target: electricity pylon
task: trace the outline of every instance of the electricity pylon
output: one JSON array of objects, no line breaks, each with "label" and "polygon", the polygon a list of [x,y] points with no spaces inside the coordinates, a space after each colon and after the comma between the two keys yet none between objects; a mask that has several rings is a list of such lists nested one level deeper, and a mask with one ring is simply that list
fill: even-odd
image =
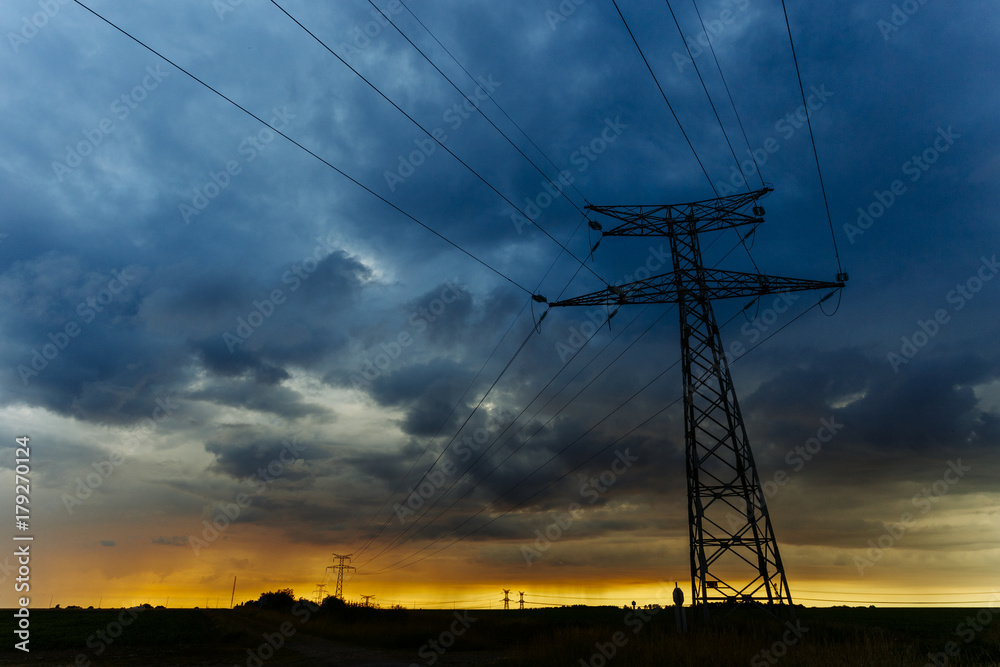
[{"label": "electricity pylon", "polygon": [[367,607],[371,606],[370,601],[376,596],[372,595],[362,595],[363,600],[363,605]]},{"label": "electricity pylon", "polygon": [[321,604],[325,596],[326,584],[322,583],[317,583],[317,589],[315,593],[316,604]]},{"label": "electricity pylon", "polygon": [[332,554],[334,559],[340,562],[336,565],[327,566],[327,570],[333,569],[337,570],[336,590],[334,596],[343,601],[343,574],[345,570],[356,570],[355,567],[347,565],[346,562],[350,560],[351,554],[345,555]]},{"label": "electricity pylon", "polygon": [[[835,283],[711,269],[704,267],[699,242],[699,234],[762,224],[764,210],[756,201],[772,190],[766,187],[752,192],[685,204],[644,206],[586,206],[590,209],[622,222],[601,236],[668,236],[674,270],[660,275],[550,304],[550,307],[677,303],[679,311],[684,405],[685,448],[693,603],[751,601],[792,605],[792,601],[773,530],[711,303],[712,299],[761,296],[767,294],[807,290],[843,288],[847,274],[838,274]],[[591,221],[591,228],[601,230],[601,224]]]},{"label": "electricity pylon", "polygon": [[504,608],[505,610],[509,610],[509,595],[510,589],[503,589],[504,595],[505,596],[502,600],[504,604]]},{"label": "electricity pylon", "polygon": [[519,609],[522,610],[524,609],[524,592],[519,592],[520,599],[519,602]]}]

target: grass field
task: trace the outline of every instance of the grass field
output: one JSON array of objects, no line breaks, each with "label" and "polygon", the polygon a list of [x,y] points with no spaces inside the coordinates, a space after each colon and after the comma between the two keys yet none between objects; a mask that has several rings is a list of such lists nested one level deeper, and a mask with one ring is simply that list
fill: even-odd
[{"label": "grass field", "polygon": [[689,617],[689,632],[677,633],[673,609],[659,611],[580,607],[516,611],[470,611],[350,609],[328,614],[300,604],[288,611],[147,609],[142,611],[114,610],[31,610],[30,654],[13,649],[13,611],[4,611],[1,627],[6,640],[0,651],[0,665],[231,665],[379,665],[385,667],[416,665],[494,665],[515,667],[684,665],[714,667],[780,665],[784,667],[852,665],[894,666],[949,665],[1000,666],[1000,613],[982,609],[877,609],[855,608],[799,609],[795,619],[778,620],[744,609],[706,621]]}]

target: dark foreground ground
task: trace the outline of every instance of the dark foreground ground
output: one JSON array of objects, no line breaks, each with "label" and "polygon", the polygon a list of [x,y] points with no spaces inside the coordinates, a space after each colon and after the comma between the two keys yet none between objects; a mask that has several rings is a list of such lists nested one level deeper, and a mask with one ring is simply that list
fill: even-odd
[{"label": "dark foreground ground", "polygon": [[30,653],[14,650],[13,611],[2,610],[0,665],[147,666],[180,665],[260,667],[264,665],[406,667],[413,665],[535,667],[736,666],[874,666],[971,665],[1000,667],[1000,612],[986,609],[798,609],[796,620],[778,620],[740,610],[705,623],[691,618],[689,633],[677,633],[673,610],[627,612],[621,609],[580,607],[516,611],[429,611],[354,609],[328,615],[301,603],[286,612],[250,610],[30,610]]}]

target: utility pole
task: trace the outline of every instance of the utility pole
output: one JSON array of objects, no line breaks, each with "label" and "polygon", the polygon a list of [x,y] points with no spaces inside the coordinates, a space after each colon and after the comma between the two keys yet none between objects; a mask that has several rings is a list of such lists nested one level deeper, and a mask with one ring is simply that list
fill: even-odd
[{"label": "utility pole", "polygon": [[504,609],[509,611],[509,595],[510,589],[503,589],[504,597],[502,600],[504,604]]},{"label": "utility pole", "polygon": [[522,610],[524,609],[524,592],[519,592],[520,599],[519,602],[519,609]]},{"label": "utility pole", "polygon": [[234,581],[232,590],[231,597],[230,609],[234,608],[233,607],[237,577],[235,575],[234,577]]},{"label": "utility pole", "polygon": [[362,595],[363,601],[364,599],[363,605],[366,607],[371,606],[370,601],[376,596],[372,595]]},{"label": "utility pole", "polygon": [[[838,274],[834,283],[711,269],[704,267],[698,235],[762,224],[764,211],[756,201],[772,190],[766,187],[752,192],[678,205],[586,206],[590,210],[622,222],[601,236],[664,236],[669,238],[673,271],[556,303],[549,306],[603,306],[616,309],[622,305],[677,303],[679,312],[682,365],[687,492],[693,603],[705,605],[712,602],[760,602],[792,605],[792,601],[729,368],[711,303],[712,299],[751,297],[795,291],[843,288],[848,275]],[[591,220],[591,229],[602,230],[600,223]]]},{"label": "utility pole", "polygon": [[356,568],[345,564],[350,561],[351,555],[344,555],[332,554],[335,561],[339,562],[335,565],[327,566],[326,570],[335,569],[337,573],[336,588],[334,596],[343,601],[343,574],[345,570],[356,570]]},{"label": "utility pole", "polygon": [[326,584],[322,583],[318,583],[317,588],[315,592],[315,596],[316,604],[320,606],[325,598],[325,594]]}]

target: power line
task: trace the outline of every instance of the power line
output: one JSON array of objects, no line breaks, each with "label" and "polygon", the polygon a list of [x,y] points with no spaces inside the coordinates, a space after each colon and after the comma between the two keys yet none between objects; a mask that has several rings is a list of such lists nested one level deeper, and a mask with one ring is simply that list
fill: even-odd
[{"label": "power line", "polygon": [[813,602],[832,602],[841,604],[862,606],[875,604],[892,605],[910,605],[923,606],[946,605],[958,605],[960,606],[980,604],[987,601],[980,600],[976,601],[918,601],[906,600],[902,601],[898,600],[887,601],[873,600],[840,600],[821,598],[805,598],[796,596],[798,600],[803,600]]},{"label": "power line", "polygon": [[[747,146],[748,151],[757,171],[762,187],[765,187],[760,167],[752,150],[750,144],[747,134],[739,115],[731,92],[714,49],[711,37],[704,22],[695,0],[692,0],[700,24],[708,42],[713,58],[734,112]],[[694,60],[692,56],[692,64],[694,64]]]},{"label": "power line", "polygon": [[[503,108],[496,100],[489,91],[484,90],[488,97],[501,112],[521,133],[557,172],[561,170]],[[439,39],[430,30],[413,12],[403,0],[398,1],[414,19],[469,77],[471,80],[475,81],[474,77]],[[572,182],[570,185],[585,202],[589,204],[588,200]]]},{"label": "power line", "polygon": [[612,0],[614,6],[623,23],[656,85],[678,126],[683,136],[710,185],[714,194],[718,198],[718,193],[706,169],[671,104],[637,41],[619,7],[616,0]]},{"label": "power line", "polygon": [[[534,293],[483,260],[474,255],[369,188],[297,141],[273,126],[212,86],[159,52],[78,0],[74,2],[108,25],[171,65],[192,79],[287,140],[321,162],[408,218],[415,222],[523,291],[535,298]],[[572,256],[563,245],[556,243]]]},{"label": "power line", "polygon": [[[523,350],[533,335],[535,331],[530,331],[517,350],[498,375],[489,388],[483,395],[477,405],[470,413],[451,439],[445,446],[418,481],[415,486],[419,486],[448,450],[457,437],[475,414],[503,376]],[[378,557],[384,551],[387,547],[360,565],[362,566]],[[388,517],[386,522],[390,521],[392,517]]]},{"label": "power line", "polygon": [[[527,498],[508,508],[478,527],[466,534],[455,539],[438,549],[404,565],[403,563],[436,544],[456,531],[550,463],[643,391],[665,374],[680,363],[678,359],[622,403],[604,418],[539,466],[528,477],[508,489],[495,500],[467,518],[457,526],[427,545],[398,561],[375,572],[359,574],[368,575],[380,574],[408,567],[439,553],[485,528],[512,511],[522,506],[552,486],[605,452],[681,401],[683,396],[678,397],[658,410],[634,427],[597,452],[547,484]],[[809,312],[816,308],[834,293],[830,292],[804,311],[745,351],[742,355],[734,359],[730,364],[734,364],[768,341]],[[725,328],[739,315],[738,311],[719,328]]]},{"label": "power line", "polygon": [[[418,529],[411,537],[415,536],[443,517],[449,511],[470,494],[502,465],[527,444],[536,435],[543,430],[561,413],[566,409],[588,388],[613,365],[664,317],[670,312],[669,307],[635,339],[596,375],[592,378],[554,414],[502,460],[497,463],[486,477],[481,479],[436,516]],[[538,411],[501,445],[501,449],[515,437],[593,363],[648,309],[644,308],[596,355],[589,361],[551,398]],[[472,467],[499,442],[503,435],[537,399],[544,391],[572,362],[581,351],[586,348],[597,333],[596,329],[558,373],[532,399],[521,412],[497,437],[493,442],[470,466],[462,476],[463,478],[472,472]],[[406,529],[375,556],[367,560],[363,565],[371,562],[383,554],[394,551],[407,533],[414,528],[425,515],[443,499],[460,480],[454,481],[432,504],[424,508],[419,517]],[[740,244],[736,244],[719,260],[720,264]],[[717,236],[708,247],[714,245],[721,236]],[[492,502],[499,500],[506,494],[502,494]]]},{"label": "power line", "polygon": [[[415,459],[410,468],[397,485],[393,491],[386,499],[374,516],[378,516],[396,493],[417,462],[429,448],[450,417],[455,411],[462,400],[478,379],[485,367],[507,337],[527,305],[531,304],[532,300],[529,299],[512,321],[504,335],[494,348],[489,357],[480,369],[476,376],[460,397],[433,437],[429,441],[422,453]],[[503,370],[480,401],[479,403],[442,451],[434,462],[429,466],[415,486],[419,486],[420,482],[428,475],[441,457],[481,405],[490,392],[509,367],[513,359],[511,359],[505,366]],[[358,553],[362,553],[367,550],[372,543],[383,531],[391,521],[392,515],[390,514],[379,528],[375,534],[371,536]],[[562,250],[560,250],[553,259],[548,269],[539,282],[536,292],[554,267],[562,254]],[[579,272],[580,267],[578,266],[577,270],[560,293],[564,292],[575,279]],[[579,230],[582,219],[568,241],[570,243]],[[524,342],[515,355],[520,353],[520,349],[524,347]],[[377,555],[364,563],[372,562]],[[389,545],[398,541],[400,536]],[[371,519],[366,526],[370,525]],[[383,553],[384,549],[378,553]]]},{"label": "power line", "polygon": [[[490,125],[499,132],[516,151],[529,162],[536,171],[560,192],[562,192],[558,185],[521,150],[506,133],[493,122],[478,105],[465,94],[416,44],[371,0],[368,0],[371,6],[424,58],[465,100],[469,102]],[[567,195],[566,199],[581,215],[585,215],[584,211],[574,202]],[[470,73],[470,78],[473,78],[473,82],[476,82]],[[480,88],[486,92],[484,86]],[[468,75],[468,71],[462,68]],[[490,98],[496,104],[491,95]]]},{"label": "power line", "polygon": [[[479,460],[493,448],[507,430],[513,426],[524,412],[531,406],[544,391],[572,362],[581,351],[587,347],[597,331],[595,331],[573,355],[560,371],[551,379],[546,384],[525,407],[513,421],[504,429],[484,452],[474,461],[470,465],[466,472],[459,478],[453,481],[445,491],[431,504],[423,509],[419,517],[399,535],[388,543],[382,550],[361,564],[363,566],[370,563],[383,554],[394,551],[397,546],[409,531],[419,524],[420,520],[444,498],[454,487],[457,483],[467,475],[471,473],[473,468]],[[625,349],[568,401],[538,429],[516,448],[509,453],[504,459],[495,465],[489,474],[478,482],[475,486],[471,487],[460,497],[453,502],[446,508],[417,531],[414,535],[418,534],[443,516],[459,502],[470,495],[479,485],[495,472],[499,467],[508,460],[539,432],[543,429],[564,410],[595,381],[615,363],[664,316],[669,312],[669,308],[645,330],[625,348]],[[551,398],[526,422],[512,435],[507,438],[501,445],[501,449],[515,437],[540,413],[573,382],[613,344],[633,323],[639,319],[646,310],[646,307],[611,339],[605,347],[592,358]],[[366,543],[362,551],[366,550],[388,524],[391,520],[391,514],[383,524],[375,535],[370,538]],[[716,263],[718,264],[725,260],[740,244],[736,244]],[[398,490],[401,482],[383,504],[379,511],[380,512]],[[708,246],[706,250],[711,248],[722,236],[717,236]],[[579,272],[579,267],[577,271],[567,284],[567,288]],[[424,472],[424,478],[431,471],[433,464]],[[456,437],[461,431],[461,427],[456,433]],[[424,451],[432,444],[429,442]],[[550,269],[555,265],[555,259]],[[412,464],[410,470],[414,467]],[[575,237],[576,231],[573,232]]]},{"label": "power line", "polygon": [[[751,192],[748,180],[742,171],[739,160],[736,155],[723,124],[697,64],[685,39],[683,33],[669,0],[666,0],[666,4],[691,61],[699,80],[708,100],[728,146],[735,163],[737,170],[742,176],[748,191]],[[749,250],[742,235],[741,236],[737,230],[737,234],[756,272],[761,273]]]},{"label": "power line", "polygon": [[[678,359],[601,419],[539,466],[529,475],[503,492],[494,500],[472,515],[468,517],[460,524],[421,549],[378,572],[369,574],[375,574],[387,571],[437,543],[463,526],[521,485],[557,458],[616,413],[680,362]],[[565,473],[524,500],[501,513],[489,521],[464,536],[458,538],[442,548],[415,561],[411,565],[439,552],[483,529],[514,509],[521,506],[544,491],[563,478],[622,440],[640,427],[660,414],[681,399],[677,399],[659,410],[646,420],[623,435],[594,455]]]},{"label": "power line", "polygon": [[[504,334],[494,347],[490,354],[480,368],[476,375],[456,402],[433,436],[429,438],[427,444],[418,456],[414,459],[406,473],[402,476],[396,486],[372,517],[376,517],[382,513],[388,503],[397,493],[420,459],[424,456],[455,412],[462,400],[468,393],[479,379],[489,362],[499,349],[530,302],[529,300],[512,320]],[[357,552],[359,556],[366,551],[371,544],[382,532],[391,520],[391,513],[385,521]],[[370,519],[363,529],[366,530],[371,524],[372,520]]]},{"label": "power line", "polygon": [[[376,517],[380,514],[387,504],[396,494],[419,460],[428,450],[464,398],[473,387],[487,365],[512,330],[516,322],[529,304],[533,304],[530,298],[513,319],[504,334],[498,342],[489,356],[480,368],[475,377],[453,406],[449,414],[442,422],[435,434],[428,442],[421,454],[416,457],[410,467],[374,515]],[[390,514],[376,532],[364,544],[358,553],[362,553],[367,550],[372,543],[383,531],[391,521],[392,515]],[[562,254],[562,249],[556,255],[546,272],[539,281],[535,291],[537,292],[543,282],[555,266]],[[581,267],[578,266],[577,270],[560,293],[560,298],[563,293],[575,279]],[[572,242],[578,232],[583,220],[581,220],[568,240],[567,244]],[[422,481],[433,467],[436,461],[423,473]],[[364,529],[372,524],[370,518]],[[461,428],[456,432],[456,436],[461,432]]]},{"label": "power line", "polygon": [[[418,525],[421,519],[452,491],[459,481],[474,472],[474,468],[479,461],[493,449],[503,436],[558,377],[587,346],[597,333],[596,329],[562,368],[525,406],[522,410],[479,456],[471,463],[465,473],[459,478],[453,481],[445,491],[437,497],[433,503],[424,508],[420,516],[400,535],[380,552],[365,563],[371,562],[384,553],[393,551],[407,533]],[[493,466],[489,473],[480,479],[447,507],[414,532],[411,539],[425,530],[440,519],[496,472],[507,461],[530,441],[532,437],[542,430],[586,390],[663,317],[662,315],[634,340],[614,359],[542,425],[504,458]],[[640,313],[570,380],[563,388],[568,387],[592,363],[633,323],[640,317]],[[513,434],[501,444],[500,449],[512,440],[553,400],[562,392],[562,388]],[[501,494],[493,503],[503,497]]]},{"label": "power line", "polygon": [[[699,80],[726,141],[736,165],[737,170],[742,174],[739,164],[739,160],[736,155],[725,128],[718,113],[699,68],[691,52],[690,47],[685,39],[680,25],[669,1],[670,0],[666,0],[666,4],[690,59]],[[744,174],[743,176],[748,192],[752,190]]]},{"label": "power line", "polygon": [[[935,596],[955,596],[955,592],[943,593],[905,592],[906,593],[879,592],[875,595],[882,596],[918,596],[922,597]],[[828,594],[846,595],[862,597],[868,593],[856,592],[828,591],[821,591],[801,590],[805,593],[829,595]],[[1000,592],[994,591],[984,591],[982,592],[963,592],[962,595],[988,595],[1000,597]]]},{"label": "power line", "polygon": [[169,64],[249,116],[270,129],[384,203],[444,241],[516,287],[530,295],[533,293],[516,281],[432,228],[331,163],[235,101],[128,32],[78,0],[72,1],[105,23]]},{"label": "power line", "polygon": [[[484,184],[513,208],[517,212],[527,219],[531,219],[518,206],[442,142],[433,132],[429,131],[345,60],[309,29],[280,5],[276,0],[269,1],[332,55],[348,68],[373,90],[396,109],[413,124],[453,157]],[[584,261],[579,259],[567,248],[546,230],[535,222],[534,224],[549,238],[577,261],[584,265]],[[609,284],[589,266],[585,266],[594,276],[604,284]]]},{"label": "power line", "polygon": [[794,64],[810,137],[827,217],[838,268],[838,281],[841,276],[847,277],[843,272],[829,206],[813,131],[811,124],[811,114],[807,104],[791,31],[785,1],[781,0]]}]

